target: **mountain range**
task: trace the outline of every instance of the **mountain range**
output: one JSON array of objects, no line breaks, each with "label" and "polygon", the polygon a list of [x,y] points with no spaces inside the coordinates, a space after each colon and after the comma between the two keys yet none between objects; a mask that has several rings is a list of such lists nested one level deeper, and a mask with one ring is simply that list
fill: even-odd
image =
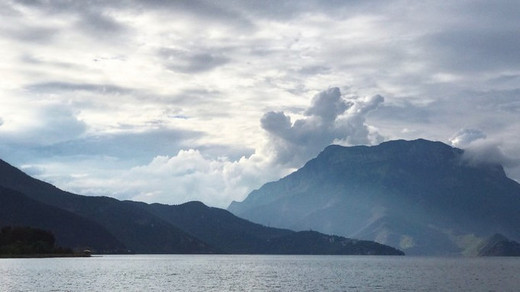
[{"label": "mountain range", "polygon": [[58,245],[79,250],[90,249],[98,253],[230,253],[253,254],[358,254],[403,255],[401,251],[391,247],[370,241],[357,240],[310,231],[295,232],[290,230],[266,227],[240,218],[223,209],[209,207],[199,202],[190,202],[178,205],[149,204],[131,201],[122,201],[108,197],[81,196],[61,190],[50,184],[31,177],[0,159],[0,226],[27,226],[53,232]]},{"label": "mountain range", "polygon": [[385,142],[375,146],[361,146],[347,147],[332,145],[323,150],[316,158],[309,161],[299,170],[275,182],[271,182],[250,193],[244,201],[232,203],[227,209],[236,215],[264,225],[295,230],[310,230],[373,241],[397,247],[407,254],[424,255],[457,255],[466,254],[494,234],[501,234],[516,241],[520,240],[520,184],[506,176],[503,168],[500,164],[467,159],[464,151],[442,143],[420,139],[412,141],[397,140]]}]

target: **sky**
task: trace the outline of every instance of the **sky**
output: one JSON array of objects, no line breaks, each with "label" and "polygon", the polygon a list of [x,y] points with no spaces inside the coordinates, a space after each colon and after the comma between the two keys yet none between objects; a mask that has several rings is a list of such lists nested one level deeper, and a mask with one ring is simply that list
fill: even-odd
[{"label": "sky", "polygon": [[375,145],[387,140],[423,138],[443,142],[466,150],[472,159],[502,163],[509,177],[520,180],[520,1],[287,1],[191,0],[187,1],[137,0],[92,1],[8,0],[0,2],[0,157],[32,176],[78,194],[111,196],[119,199],[178,204],[197,199],[210,206],[227,207],[232,200],[241,201],[253,190],[270,181],[277,180],[297,169],[328,145]]}]

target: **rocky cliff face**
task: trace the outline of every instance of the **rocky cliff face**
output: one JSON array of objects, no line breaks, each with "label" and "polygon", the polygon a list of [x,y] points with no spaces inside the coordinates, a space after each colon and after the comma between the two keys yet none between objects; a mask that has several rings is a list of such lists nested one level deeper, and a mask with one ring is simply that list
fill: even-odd
[{"label": "rocky cliff face", "polygon": [[401,248],[408,254],[460,254],[468,247],[493,234],[500,233],[514,239],[520,239],[520,185],[506,176],[502,167],[497,164],[480,164],[465,160],[463,151],[441,143],[421,139],[413,141],[392,141],[373,146],[342,147],[335,145],[327,147],[324,151],[298,171],[276,182],[272,182],[253,192],[242,202],[233,202],[228,209],[238,216],[267,225],[298,230],[312,230],[358,238],[373,240]]}]

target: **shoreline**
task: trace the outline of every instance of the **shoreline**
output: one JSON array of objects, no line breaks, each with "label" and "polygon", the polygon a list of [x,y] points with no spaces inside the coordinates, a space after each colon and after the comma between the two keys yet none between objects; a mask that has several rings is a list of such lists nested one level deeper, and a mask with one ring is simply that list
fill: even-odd
[{"label": "shoreline", "polygon": [[0,259],[19,258],[60,258],[81,257],[91,257],[91,255],[90,254],[78,253],[74,253],[70,254],[30,254],[14,255],[10,255],[4,254],[0,255]]}]

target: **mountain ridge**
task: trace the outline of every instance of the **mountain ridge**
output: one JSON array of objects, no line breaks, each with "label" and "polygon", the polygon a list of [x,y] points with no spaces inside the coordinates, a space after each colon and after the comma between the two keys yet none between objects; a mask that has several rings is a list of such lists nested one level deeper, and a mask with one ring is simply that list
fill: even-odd
[{"label": "mountain ridge", "polygon": [[[208,207],[199,202],[191,202],[174,206],[128,201],[122,201],[108,197],[91,197],[78,195],[63,191],[50,184],[33,178],[0,159],[0,225],[38,225],[54,233],[60,244],[64,242],[74,245],[73,248],[93,247],[96,252],[171,253],[279,253],[332,254],[364,254],[403,255],[401,251],[381,244],[316,233],[305,233],[270,228],[241,219],[222,209]],[[85,231],[85,225],[92,229],[95,234],[102,234],[97,242],[92,242],[90,238],[82,238],[73,233]],[[53,220],[44,224],[49,218]]]}]

